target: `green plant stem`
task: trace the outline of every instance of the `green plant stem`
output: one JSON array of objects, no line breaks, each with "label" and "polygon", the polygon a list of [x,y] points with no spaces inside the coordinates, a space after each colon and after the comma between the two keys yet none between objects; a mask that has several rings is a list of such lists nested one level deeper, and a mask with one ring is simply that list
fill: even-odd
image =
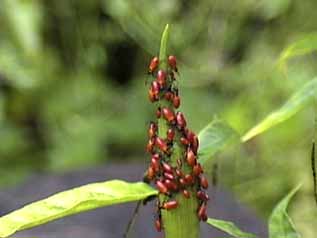
[{"label": "green plant stem", "polygon": [[[168,211],[162,209],[162,217],[163,225],[165,232],[165,238],[199,238],[200,236],[199,221],[197,215],[198,201],[195,195],[194,187],[190,192],[192,196],[188,199],[183,196],[181,192],[176,195],[174,199],[178,201],[179,205],[176,209]],[[183,164],[182,171],[188,174],[191,170],[184,160],[184,148],[181,144],[177,143],[180,138],[180,134],[176,132],[175,141],[173,148],[170,164],[176,167],[177,163],[177,159],[182,159]],[[162,35],[160,52],[159,56],[161,69],[167,70],[167,44],[169,32],[169,27],[167,24]],[[158,122],[159,131],[158,133],[160,137],[165,138],[169,126],[165,119],[160,118]],[[172,109],[172,105],[166,101],[160,101],[160,106],[162,107],[166,106]],[[169,199],[166,195],[159,195],[160,204]]]}]

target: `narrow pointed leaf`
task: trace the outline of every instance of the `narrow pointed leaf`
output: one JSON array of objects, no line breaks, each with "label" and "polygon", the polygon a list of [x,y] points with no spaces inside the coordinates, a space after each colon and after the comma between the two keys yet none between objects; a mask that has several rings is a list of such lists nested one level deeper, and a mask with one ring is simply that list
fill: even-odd
[{"label": "narrow pointed leaf", "polygon": [[271,113],[258,124],[247,132],[242,138],[243,142],[247,141],[256,136],[262,133],[276,125],[285,121],[294,115],[303,108],[313,101],[317,95],[317,78],[314,79],[306,83],[303,87],[293,94],[289,100],[279,109]]},{"label": "narrow pointed leaf", "polygon": [[311,33],[306,35],[301,39],[292,44],[282,51],[278,61],[280,66],[284,66],[289,59],[298,56],[310,53],[315,50],[317,50],[317,33]]},{"label": "narrow pointed leaf", "polygon": [[289,194],[282,199],[274,209],[269,219],[269,237],[272,238],[300,238],[300,236],[296,231],[293,223],[291,219],[288,215],[287,212],[287,208],[290,201],[295,194],[298,190],[299,190],[300,186],[299,184],[297,187],[292,190]]},{"label": "narrow pointed leaf", "polygon": [[157,191],[148,185],[142,182],[133,183],[117,180],[112,180],[112,181],[90,184],[59,193],[42,200],[30,204],[20,209],[6,215],[0,218],[0,238],[7,237],[18,231],[30,228],[60,218],[85,211],[116,204],[142,200],[150,196],[157,195]]},{"label": "narrow pointed leaf", "polygon": [[256,237],[254,234],[248,233],[242,231],[232,222],[221,220],[216,219],[212,218],[208,218],[207,223],[216,228],[227,233],[236,238],[254,238]]},{"label": "narrow pointed leaf", "polygon": [[167,66],[167,61],[166,63],[167,55],[167,46],[169,35],[169,24],[166,24],[166,25],[162,34],[161,42],[160,47],[159,60],[160,58],[160,67],[162,68],[166,68]]},{"label": "narrow pointed leaf", "polygon": [[212,156],[217,152],[222,149],[227,145],[234,141],[238,141],[239,139],[238,133],[225,122],[219,119],[215,119],[210,123],[206,127],[202,129],[198,135],[200,144],[198,154],[200,163],[203,164],[207,162],[212,160]]}]

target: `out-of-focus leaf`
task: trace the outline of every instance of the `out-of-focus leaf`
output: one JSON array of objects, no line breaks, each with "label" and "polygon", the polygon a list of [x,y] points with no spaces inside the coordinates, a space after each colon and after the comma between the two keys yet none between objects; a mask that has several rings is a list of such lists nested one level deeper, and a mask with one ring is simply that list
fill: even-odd
[{"label": "out-of-focus leaf", "polygon": [[28,89],[34,87],[37,83],[37,73],[25,59],[21,54],[19,54],[12,44],[3,44],[3,47],[0,48],[0,61],[1,73],[7,77],[10,84],[17,88]]},{"label": "out-of-focus leaf", "polygon": [[212,155],[234,141],[238,141],[239,139],[238,133],[225,122],[222,120],[216,118],[204,128],[200,131],[198,136],[200,145],[199,144],[199,149],[198,154],[200,163],[203,164],[212,159]]},{"label": "out-of-focus leaf", "polygon": [[271,19],[279,16],[285,12],[289,7],[291,4],[291,0],[263,0],[265,1],[260,1],[258,2],[260,9],[260,14],[267,19]]},{"label": "out-of-focus leaf", "polygon": [[3,5],[7,14],[11,28],[15,36],[15,39],[24,51],[28,54],[33,54],[38,51],[41,47],[41,39],[40,41],[41,34],[40,30],[42,21],[41,18],[42,18],[41,14],[42,12],[38,1],[9,0],[4,0]]},{"label": "out-of-focus leaf", "polygon": [[158,29],[156,25],[150,24],[143,19],[138,13],[135,8],[135,6],[132,1],[118,0],[107,0],[103,2],[103,9],[113,18],[118,22],[123,30],[142,47],[152,54],[156,54],[157,45],[159,44],[159,40],[157,32]]},{"label": "out-of-focus leaf", "polygon": [[283,50],[280,56],[278,61],[280,66],[284,66],[287,61],[291,58],[309,53],[315,50],[317,50],[317,33],[312,33],[305,35],[303,38],[292,44]]},{"label": "out-of-focus leaf", "polygon": [[288,119],[294,115],[300,110],[311,102],[317,95],[317,78],[314,79],[305,84],[303,87],[293,94],[289,100],[279,109],[271,113],[258,124],[251,129],[242,137],[242,141],[244,142],[249,140],[255,136],[262,133],[267,130],[276,125],[283,122]]},{"label": "out-of-focus leaf", "polygon": [[272,238],[300,238],[300,236],[296,231],[293,223],[291,219],[288,215],[287,212],[287,208],[290,201],[294,195],[298,190],[299,190],[300,186],[299,184],[297,187],[293,189],[290,193],[281,200],[274,209],[269,219],[269,237]]},{"label": "out-of-focus leaf", "polygon": [[7,237],[18,231],[34,227],[47,222],[70,215],[97,208],[116,204],[130,202],[144,199],[150,196],[157,195],[157,191],[146,184],[142,182],[132,183],[128,183],[124,181],[116,180],[112,180],[112,181],[90,184],[66,191],[57,194],[47,198],[30,204],[20,209],[6,215],[0,218],[0,237]]},{"label": "out-of-focus leaf", "polygon": [[239,238],[255,238],[256,236],[254,234],[248,233],[242,231],[232,222],[221,220],[216,219],[212,218],[208,218],[207,223],[214,227],[231,235],[234,237]]}]

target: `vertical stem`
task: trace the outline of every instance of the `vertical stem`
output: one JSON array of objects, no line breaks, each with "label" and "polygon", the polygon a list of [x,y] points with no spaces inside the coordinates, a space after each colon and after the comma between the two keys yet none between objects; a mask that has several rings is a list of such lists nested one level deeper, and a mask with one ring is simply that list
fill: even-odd
[{"label": "vertical stem", "polygon": [[[165,238],[199,238],[200,236],[199,221],[197,216],[198,200],[196,197],[196,192],[193,187],[191,191],[189,191],[192,196],[188,199],[183,196],[181,192],[175,195],[175,199],[178,201],[179,205],[177,208],[169,211],[162,209],[162,219],[165,232]],[[167,71],[167,45],[169,33],[169,25],[167,24],[162,34],[160,52],[159,56],[160,64],[160,68]],[[191,171],[191,169],[185,162],[183,157],[184,157],[185,148],[179,143],[174,143],[171,158],[170,164],[176,167],[177,159],[183,159],[183,171],[187,173]],[[160,118],[158,121],[158,135],[163,138],[165,137],[169,126],[166,120]],[[160,103],[161,107],[164,106],[168,107],[172,109],[172,106],[169,102],[161,100]],[[160,194],[159,198],[161,203],[162,203],[169,198],[165,195]],[[180,134],[176,134],[176,138],[175,141],[179,141],[180,137]]]}]

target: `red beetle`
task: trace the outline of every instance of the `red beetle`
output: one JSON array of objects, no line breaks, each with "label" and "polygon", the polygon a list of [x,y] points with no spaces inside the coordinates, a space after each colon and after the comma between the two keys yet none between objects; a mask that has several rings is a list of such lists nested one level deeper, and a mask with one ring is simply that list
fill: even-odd
[{"label": "red beetle", "polygon": [[166,172],[164,172],[164,177],[170,180],[174,180],[175,178],[173,174]]},{"label": "red beetle", "polygon": [[158,82],[156,81],[152,81],[151,86],[149,89],[148,94],[149,98],[151,102],[157,101],[159,98],[160,86]]},{"label": "red beetle", "polygon": [[154,178],[155,174],[155,173],[154,169],[150,166],[147,171],[147,177],[150,181]]},{"label": "red beetle", "polygon": [[200,185],[205,189],[209,188],[208,187],[208,179],[207,181],[206,177],[202,176],[200,178]]},{"label": "red beetle", "polygon": [[189,143],[188,139],[184,138],[186,137],[181,137],[180,140],[181,144],[185,145],[185,146],[189,145]]},{"label": "red beetle", "polygon": [[159,96],[160,88],[160,84],[155,80],[153,81],[152,81],[151,85],[151,89],[156,96],[158,97]]},{"label": "red beetle", "polygon": [[173,105],[176,109],[179,108],[180,104],[180,97],[177,95],[173,97]]},{"label": "red beetle", "polygon": [[194,179],[192,175],[190,174],[186,174],[184,178],[187,184],[189,184],[189,185],[193,183],[194,181]]},{"label": "red beetle", "polygon": [[157,57],[153,57],[151,61],[148,68],[148,72],[149,74],[153,74],[154,71],[158,68],[159,64],[159,58]]},{"label": "red beetle", "polygon": [[165,141],[161,138],[160,137],[156,137],[156,139],[155,143],[158,148],[162,151],[166,153],[168,152],[168,146]]},{"label": "red beetle", "polygon": [[175,131],[171,128],[169,128],[167,132],[167,140],[171,142],[172,142],[175,136]]},{"label": "red beetle", "polygon": [[188,190],[184,189],[182,192],[185,198],[190,198],[190,192]]},{"label": "red beetle", "polygon": [[148,131],[148,136],[151,138],[156,136],[157,130],[158,129],[156,123],[152,122],[150,122],[150,125]]},{"label": "red beetle", "polygon": [[159,172],[160,168],[160,164],[159,160],[158,160],[153,157],[151,159],[151,166],[152,168],[156,173]]},{"label": "red beetle", "polygon": [[209,199],[208,193],[207,195],[205,192],[204,192],[200,190],[198,191],[197,192],[197,198],[203,201],[208,201]]},{"label": "red beetle", "polygon": [[182,171],[178,169],[176,169],[175,172],[178,177],[183,177],[184,175]]},{"label": "red beetle", "polygon": [[158,232],[161,232],[162,228],[162,222],[160,218],[160,217],[156,219],[155,222],[155,227]]},{"label": "red beetle", "polygon": [[176,115],[176,120],[177,126],[181,129],[185,128],[187,124],[183,113],[181,112],[177,112]]},{"label": "red beetle", "polygon": [[188,129],[186,129],[185,133],[186,137],[189,141],[192,145],[194,142],[194,140],[196,136],[194,132]]},{"label": "red beetle", "polygon": [[153,153],[153,151],[155,143],[155,138],[150,138],[146,147],[146,151],[149,153]]},{"label": "red beetle", "polygon": [[165,202],[162,207],[164,209],[169,210],[174,209],[178,207],[178,202],[175,200],[170,200],[172,201]]},{"label": "red beetle", "polygon": [[208,219],[207,212],[206,212],[203,214],[202,214],[201,218],[205,223]]},{"label": "red beetle", "polygon": [[198,216],[199,220],[201,220],[206,221],[207,219],[207,207],[205,203],[202,203],[198,210]]},{"label": "red beetle", "polygon": [[173,181],[169,179],[165,179],[164,182],[165,186],[170,190],[177,190],[178,189],[177,184]]},{"label": "red beetle", "polygon": [[193,170],[193,174],[196,176],[199,176],[203,171],[201,166],[198,162],[195,166],[194,164]]},{"label": "red beetle", "polygon": [[197,162],[196,157],[194,153],[191,149],[188,149],[187,154],[187,155],[186,159],[188,164],[193,167],[196,163]]},{"label": "red beetle", "polygon": [[192,143],[191,142],[191,147],[194,153],[197,154],[198,149],[199,145],[199,141],[197,136],[195,136]]},{"label": "red beetle", "polygon": [[163,169],[164,171],[169,173],[173,173],[173,169],[171,165],[167,164],[166,162],[162,162]]},{"label": "red beetle", "polygon": [[168,57],[168,63],[171,68],[176,72],[178,72],[177,65],[176,57],[172,55]]},{"label": "red beetle", "polygon": [[151,102],[154,102],[158,100],[158,96],[154,93],[152,89],[150,88],[148,91],[148,97]]},{"label": "red beetle", "polygon": [[172,92],[168,91],[164,94],[164,98],[168,101],[174,100],[173,99],[174,96]]},{"label": "red beetle", "polygon": [[152,159],[157,160],[157,161],[160,160],[160,155],[157,153],[152,155]]},{"label": "red beetle", "polygon": [[158,180],[157,182],[156,180],[156,185],[160,193],[167,194],[168,193],[168,189],[162,181]]},{"label": "red beetle", "polygon": [[186,186],[187,184],[184,178],[180,178],[179,181],[179,182],[182,186]]},{"label": "red beetle", "polygon": [[166,84],[166,75],[165,71],[161,70],[159,70],[157,74],[157,81],[159,84],[162,89]]},{"label": "red beetle", "polygon": [[165,119],[169,122],[173,122],[175,119],[175,115],[173,111],[166,107],[162,108],[162,114]]}]

